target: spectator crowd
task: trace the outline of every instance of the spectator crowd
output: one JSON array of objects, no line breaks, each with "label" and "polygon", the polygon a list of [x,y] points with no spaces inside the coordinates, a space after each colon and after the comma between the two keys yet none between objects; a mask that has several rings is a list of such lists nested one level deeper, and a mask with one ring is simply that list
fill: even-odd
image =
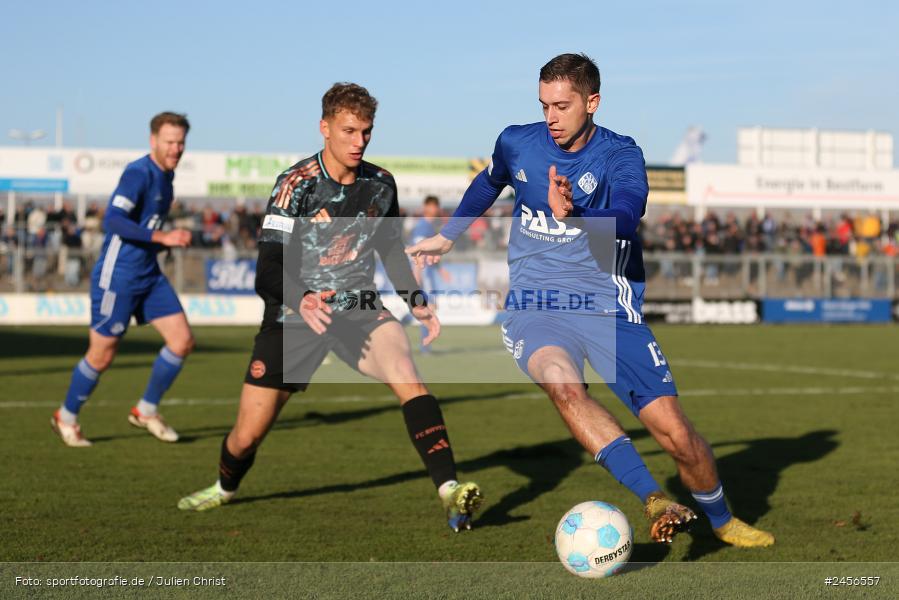
[{"label": "spectator crowd", "polygon": [[[640,230],[645,251],[705,255],[737,255],[745,253],[769,253],[781,255],[842,256],[861,258],[872,256],[895,257],[899,251],[899,219],[885,226],[878,215],[864,212],[814,219],[810,213],[797,216],[785,213],[778,216],[749,214],[739,219],[733,212],[721,216],[712,210],[696,220],[673,210],[643,220]],[[27,267],[32,276],[38,277],[55,268],[69,284],[76,285],[101,248],[103,239],[102,223],[103,207],[96,203],[90,204],[80,224],[70,202],[65,201],[58,210],[32,202],[20,204],[11,227],[1,207],[0,261],[5,262],[2,274],[9,275],[13,269],[12,256],[16,248],[42,249],[46,252],[32,252]],[[193,231],[192,248],[221,248],[225,259],[254,252],[266,206],[261,202],[215,206],[210,202],[186,205],[175,201],[168,218],[173,226]],[[503,250],[507,243],[512,211],[510,202],[495,205],[485,216],[476,220],[457,244],[457,250]],[[406,219],[406,232],[412,228],[415,218]],[[403,216],[418,217],[417,211]],[[444,210],[443,219],[447,219],[449,211]]]}]

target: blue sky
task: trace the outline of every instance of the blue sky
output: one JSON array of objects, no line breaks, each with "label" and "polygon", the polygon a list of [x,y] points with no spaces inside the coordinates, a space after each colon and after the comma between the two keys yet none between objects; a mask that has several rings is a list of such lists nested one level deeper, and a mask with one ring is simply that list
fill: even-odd
[{"label": "blue sky", "polygon": [[381,103],[369,154],[440,156],[482,156],[490,153],[496,136],[507,124],[532,122],[542,118],[536,96],[538,68],[557,53],[582,50],[597,60],[602,74],[602,102],[596,122],[637,139],[649,162],[665,163],[688,126],[701,124],[709,135],[704,155],[707,162],[734,162],[737,127],[750,125],[884,130],[899,138],[899,6],[890,2],[695,2],[475,2],[339,2],[321,3],[281,2],[182,2],[6,2],[0,10],[3,32],[0,36],[0,145],[16,144],[5,135],[9,128],[46,129],[51,145],[57,105],[65,108],[65,145],[145,147],[147,121],[156,111],[169,109],[187,112],[193,124],[188,149],[295,152],[315,151],[319,146],[318,122],[321,94],[336,80],[365,84]]}]

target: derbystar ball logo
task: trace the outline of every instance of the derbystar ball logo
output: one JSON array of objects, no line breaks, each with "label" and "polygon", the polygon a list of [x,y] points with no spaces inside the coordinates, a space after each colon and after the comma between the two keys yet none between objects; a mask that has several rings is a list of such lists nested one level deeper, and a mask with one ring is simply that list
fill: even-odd
[{"label": "derbystar ball logo", "polygon": [[615,550],[607,554],[594,557],[594,564],[599,565],[616,560],[620,556],[627,552],[631,546],[631,542],[629,539],[627,542]]}]

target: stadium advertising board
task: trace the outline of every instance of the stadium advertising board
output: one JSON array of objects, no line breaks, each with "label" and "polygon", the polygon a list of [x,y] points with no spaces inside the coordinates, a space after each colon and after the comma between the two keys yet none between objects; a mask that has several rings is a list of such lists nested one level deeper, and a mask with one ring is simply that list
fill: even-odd
[{"label": "stadium advertising board", "polygon": [[797,207],[843,209],[899,209],[899,170],[852,171],[815,168],[783,168],[703,164],[687,165],[687,203],[694,206],[739,207]]},{"label": "stadium advertising board", "polygon": [[891,300],[871,299],[823,299],[798,298],[794,299],[768,299],[762,301],[762,309],[763,321],[775,323],[820,322],[825,323],[848,322],[867,323],[888,322],[892,320],[892,304]]},{"label": "stadium advertising board", "polygon": [[38,178],[23,179],[21,178],[0,178],[0,191],[53,193],[58,192],[64,193],[68,191],[68,180],[64,179]]},{"label": "stadium advertising board", "polygon": [[685,173],[685,169],[681,167],[659,166],[647,165],[646,170],[649,187],[649,203],[653,205],[659,204],[678,205],[683,205],[687,204]]},{"label": "stadium advertising board", "polygon": [[[33,185],[20,191],[55,192],[108,196],[115,187],[126,164],[148,153],[143,149],[41,148],[22,148],[0,147],[0,186],[7,180],[9,186],[0,190],[19,191],[11,187],[14,182],[43,182],[43,188],[36,189]],[[277,175],[309,154],[271,154],[195,151],[188,149],[178,167],[175,183],[176,194],[181,197],[248,198],[268,198]],[[459,200],[470,182],[470,160],[462,158],[386,157],[373,156],[367,159],[390,171],[395,176],[401,205],[417,209],[425,195],[433,194],[452,204]]]},{"label": "stadium advertising board", "polygon": [[256,260],[251,259],[223,260],[217,259],[207,259],[205,266],[207,292],[214,294],[238,294],[255,295]]},{"label": "stadium advertising board", "polygon": [[701,323],[724,324],[750,324],[759,322],[758,302],[752,300],[736,301],[708,301],[701,299],[694,299],[690,301],[648,301],[643,304],[643,316],[649,321],[662,321],[666,323]]},{"label": "stadium advertising board", "polygon": [[[88,294],[0,294],[0,325],[88,325],[90,321],[90,300]],[[188,319],[194,325],[257,325],[261,321],[264,305],[258,297],[217,294],[182,294],[180,299]]]}]

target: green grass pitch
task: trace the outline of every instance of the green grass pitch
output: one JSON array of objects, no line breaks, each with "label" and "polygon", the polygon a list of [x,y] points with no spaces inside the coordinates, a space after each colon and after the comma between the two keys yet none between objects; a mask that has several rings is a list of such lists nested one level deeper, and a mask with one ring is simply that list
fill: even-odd
[{"label": "green grass pitch", "polygon": [[[163,412],[184,439],[168,446],[126,423],[127,411],[142,391],[161,340],[149,327],[130,330],[116,361],[82,412],[82,428],[96,444],[90,449],[66,449],[49,429],[49,418],[65,393],[71,370],[86,346],[85,328],[0,328],[0,454],[3,458],[0,517],[0,597],[25,591],[12,585],[16,574],[88,573],[230,574],[232,592],[252,584],[276,597],[297,586],[315,597],[341,596],[353,590],[409,597],[417,592],[434,597],[590,597],[595,593],[640,593],[642,597],[704,597],[703,591],[718,590],[709,597],[822,597],[847,593],[824,585],[823,576],[882,576],[879,586],[851,589],[853,597],[894,597],[899,586],[896,475],[899,458],[899,329],[895,326],[657,326],[653,328],[671,364],[687,412],[714,449],[733,513],[776,534],[774,548],[742,551],[719,544],[704,521],[669,547],[650,543],[639,503],[572,441],[550,402],[533,385],[515,380],[496,328],[445,328],[434,354],[415,358],[441,401],[461,475],[481,483],[487,499],[473,531],[455,535],[447,528],[434,490],[409,442],[399,408],[383,385],[323,382],[292,398],[262,448],[234,503],[203,514],[182,513],[174,507],[180,497],[215,481],[220,440],[231,426],[255,328],[196,328],[198,347],[163,403]],[[594,498],[620,506],[635,527],[633,568],[611,580],[587,581],[568,575],[556,561],[551,535],[562,514],[574,504]],[[654,475],[672,495],[692,503],[675,476],[674,464],[603,385],[590,388],[622,421]],[[234,563],[230,565],[103,565],[118,561],[149,563]],[[189,595],[213,594],[212,588],[184,587],[174,590]],[[324,369],[323,378],[343,376],[340,365]],[[35,563],[95,561],[89,566]]]}]

